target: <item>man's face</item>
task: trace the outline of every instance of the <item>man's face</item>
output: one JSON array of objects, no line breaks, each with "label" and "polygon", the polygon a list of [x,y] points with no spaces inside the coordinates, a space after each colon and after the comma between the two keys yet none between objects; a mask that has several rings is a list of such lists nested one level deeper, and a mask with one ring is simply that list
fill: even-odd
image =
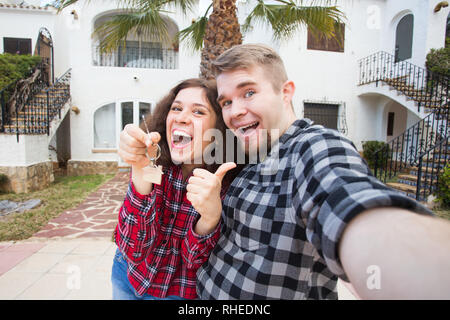
[{"label": "man's face", "polygon": [[232,130],[242,144],[246,152],[251,154],[265,147],[270,150],[270,141],[278,139],[285,129],[287,113],[285,107],[287,102],[290,109],[290,98],[288,102],[282,88],[278,91],[274,90],[272,83],[269,79],[267,74],[262,67],[254,66],[249,69],[239,69],[222,73],[217,76],[218,97],[218,101],[221,107],[225,124]]}]

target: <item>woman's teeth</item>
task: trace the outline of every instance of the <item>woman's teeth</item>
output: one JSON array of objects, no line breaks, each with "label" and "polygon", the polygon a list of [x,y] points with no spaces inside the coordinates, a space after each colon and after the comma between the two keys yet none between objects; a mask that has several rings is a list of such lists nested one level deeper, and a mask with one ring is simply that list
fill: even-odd
[{"label": "woman's teeth", "polygon": [[174,130],[173,132],[172,139],[174,144],[179,145],[183,145],[189,143],[191,143],[190,142],[192,138],[190,135],[182,131]]}]

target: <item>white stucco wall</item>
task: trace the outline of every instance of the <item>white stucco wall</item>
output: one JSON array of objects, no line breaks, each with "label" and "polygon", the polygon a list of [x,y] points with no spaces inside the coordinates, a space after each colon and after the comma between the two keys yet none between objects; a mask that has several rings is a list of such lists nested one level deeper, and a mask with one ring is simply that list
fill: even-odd
[{"label": "white stucco wall", "polygon": [[17,140],[16,135],[0,135],[2,152],[0,152],[0,166],[27,166],[47,161],[49,161],[48,143],[48,139],[47,135],[20,135],[18,143]]},{"label": "white stucco wall", "polygon": [[[274,41],[269,30],[258,26],[244,37],[244,42],[261,42],[273,46],[284,59],[289,78],[295,82],[297,90],[293,101],[297,116],[303,115],[303,100],[345,102],[348,137],[360,148],[362,140],[384,140],[383,117],[384,108],[390,99],[382,96],[358,98],[358,60],[381,50],[394,54],[396,25],[407,12],[414,15],[413,57],[409,61],[423,67],[429,49],[443,46],[446,21],[450,8],[445,8],[437,13],[432,12],[439,0],[338,0],[338,4],[346,15],[345,48],[344,53],[307,50],[307,29],[303,29],[287,42]],[[0,9],[0,37],[10,37],[31,38],[34,47],[39,28],[45,27],[51,32],[55,46],[55,75],[59,76],[72,67],[71,93],[73,106],[79,107],[80,113],[70,112],[71,159],[84,161],[119,160],[115,153],[93,153],[93,116],[97,108],[109,103],[131,100],[156,103],[174,84],[183,79],[198,76],[200,54],[188,52],[182,43],[179,52],[179,68],[174,70],[107,67],[93,66],[91,52],[93,27],[96,17],[117,8],[114,0],[95,0],[87,4],[82,1],[58,14],[49,11]],[[198,10],[187,16],[172,13],[168,16],[176,22],[180,30],[191,24],[192,19],[203,14],[211,0],[201,0]],[[238,0],[239,18],[242,23],[248,13],[252,3]],[[406,126],[414,124],[419,118],[411,112],[406,112]],[[25,160],[30,154],[20,147],[14,145]],[[0,52],[3,51],[3,41],[0,41]],[[23,163],[36,161],[31,157]],[[71,13],[75,9],[77,19]]]},{"label": "white stucco wall", "polygon": [[[66,52],[64,59],[59,62],[72,68],[71,90],[72,96],[72,105],[76,106],[81,110],[78,115],[71,113],[71,133],[72,159],[82,161],[111,160],[118,160],[118,156],[113,153],[93,153],[93,126],[94,112],[103,105],[114,102],[136,100],[146,102],[156,102],[166,94],[170,88],[182,79],[198,76],[199,54],[193,55],[186,51],[184,46],[180,45],[178,69],[148,69],[93,66],[91,53],[92,41],[91,35],[96,18],[116,8],[116,3],[109,1],[101,1],[87,4],[80,3],[63,11],[58,23],[71,29],[70,37],[66,37],[63,41],[65,48],[60,48]],[[177,22],[180,30],[191,23],[192,17],[184,17],[180,15],[169,14],[170,19]],[[78,17],[76,22],[69,11],[76,10]]]},{"label": "white stucco wall", "polygon": [[3,37],[22,38],[28,38],[32,40],[32,54],[34,51],[38,34],[41,27],[45,27],[53,34],[54,30],[55,14],[53,10],[40,10],[16,9],[0,7],[0,52],[4,53],[3,41]]}]

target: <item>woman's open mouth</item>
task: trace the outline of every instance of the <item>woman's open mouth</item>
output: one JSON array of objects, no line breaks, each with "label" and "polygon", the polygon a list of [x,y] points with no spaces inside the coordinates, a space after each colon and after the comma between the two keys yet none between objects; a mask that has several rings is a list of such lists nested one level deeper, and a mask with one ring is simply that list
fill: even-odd
[{"label": "woman's open mouth", "polygon": [[172,132],[172,139],[171,144],[173,149],[174,148],[181,149],[186,147],[190,144],[192,140],[192,136],[185,132],[180,130],[174,129]]}]

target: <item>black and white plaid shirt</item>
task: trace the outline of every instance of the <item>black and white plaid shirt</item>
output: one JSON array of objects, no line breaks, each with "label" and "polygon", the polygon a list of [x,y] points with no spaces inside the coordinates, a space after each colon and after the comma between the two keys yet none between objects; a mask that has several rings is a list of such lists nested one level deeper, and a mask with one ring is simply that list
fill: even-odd
[{"label": "black and white plaid shirt", "polygon": [[347,280],[337,254],[339,241],[345,227],[356,215],[369,208],[391,206],[400,207],[423,213],[430,213],[427,209],[411,199],[389,188],[374,178],[352,143],[336,131],[313,125],[309,118],[295,121],[281,137],[263,162],[245,167],[229,188],[223,204],[223,225],[222,234],[208,261],[198,270],[197,294],[202,299],[337,299],[337,277]]}]

